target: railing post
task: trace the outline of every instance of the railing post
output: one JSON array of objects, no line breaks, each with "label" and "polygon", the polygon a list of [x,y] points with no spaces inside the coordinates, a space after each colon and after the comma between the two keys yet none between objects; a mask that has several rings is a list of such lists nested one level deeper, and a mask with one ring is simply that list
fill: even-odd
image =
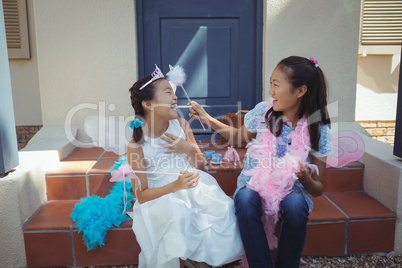
[{"label": "railing post", "polygon": [[[393,154],[398,157],[402,158],[402,68],[400,68],[399,78],[398,95],[397,105],[396,124],[395,128],[394,145],[394,150]],[[401,52],[401,63],[402,61],[402,50]]]},{"label": "railing post", "polygon": [[15,122],[10,75],[6,37],[5,30],[4,18],[2,1],[0,1],[0,178],[17,166],[19,164],[18,151]]}]

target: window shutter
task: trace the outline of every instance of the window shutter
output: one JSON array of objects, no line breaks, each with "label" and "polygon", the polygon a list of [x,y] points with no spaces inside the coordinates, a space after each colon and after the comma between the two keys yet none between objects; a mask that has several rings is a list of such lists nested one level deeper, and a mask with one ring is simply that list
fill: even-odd
[{"label": "window shutter", "polygon": [[29,59],[30,56],[28,30],[26,0],[2,0],[6,32],[8,52],[9,59]]},{"label": "window shutter", "polygon": [[364,0],[362,10],[361,45],[401,45],[402,41],[402,1],[396,0],[392,0],[388,1],[384,0]]}]

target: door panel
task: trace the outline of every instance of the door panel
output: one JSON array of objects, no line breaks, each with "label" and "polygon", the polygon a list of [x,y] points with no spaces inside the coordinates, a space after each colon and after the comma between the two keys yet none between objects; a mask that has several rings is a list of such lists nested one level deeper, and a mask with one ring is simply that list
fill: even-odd
[{"label": "door panel", "polygon": [[[228,112],[235,112],[240,109],[252,109],[262,98],[261,60],[262,10],[262,0],[168,0],[137,0],[137,11],[139,66],[139,73],[141,77],[152,72],[155,64],[159,65],[164,73],[169,72],[169,64],[182,66],[188,76],[184,86],[191,99],[200,103],[213,117],[219,117]],[[176,93],[181,114],[188,120],[188,108],[184,107],[187,103],[185,95],[179,87]],[[203,131],[199,122],[189,121],[195,133],[209,133],[213,130]]]}]

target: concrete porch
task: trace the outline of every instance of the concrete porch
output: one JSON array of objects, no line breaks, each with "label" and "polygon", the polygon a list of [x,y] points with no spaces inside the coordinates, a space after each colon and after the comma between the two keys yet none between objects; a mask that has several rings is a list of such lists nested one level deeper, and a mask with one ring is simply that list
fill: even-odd
[{"label": "concrete porch", "polygon": [[[73,207],[80,198],[94,194],[105,197],[112,185],[109,181],[108,171],[117,159],[117,155],[104,151],[100,148],[76,148],[64,145],[64,150],[59,151],[64,159],[50,167],[36,179],[42,187],[32,186],[29,190],[24,188],[21,193],[29,191],[34,200],[13,201],[19,203],[19,208],[29,214],[18,229],[23,240],[16,241],[19,247],[19,254],[6,254],[2,248],[1,256],[13,266],[25,266],[24,264],[16,265],[15,260],[23,258],[29,267],[42,266],[90,266],[136,264],[139,249],[131,228],[131,220],[108,232],[105,247],[88,252],[70,217]],[[401,254],[400,224],[397,204],[400,197],[397,190],[385,192],[386,189],[398,189],[401,172],[401,161],[394,159],[385,160],[386,144],[376,141],[369,137],[363,137],[366,144],[366,153],[359,162],[353,162],[341,169],[328,168],[324,195],[314,199],[315,208],[310,216],[306,241],[303,254],[307,256],[318,255],[337,256],[394,251],[397,255]],[[206,171],[216,178],[222,189],[230,196],[234,193],[237,177],[242,167],[242,162],[236,167],[231,163],[225,163],[221,166],[208,165]],[[211,149],[209,141],[199,141],[200,147],[204,150]],[[345,123],[342,128],[354,129],[355,124]],[[39,145],[32,142],[23,152],[27,153],[29,149]],[[385,171],[392,172],[391,176],[383,176]],[[244,156],[245,150],[238,149],[239,154]],[[215,149],[224,152],[226,149]],[[15,181],[22,180],[14,177]],[[378,170],[374,175],[373,170]]]}]

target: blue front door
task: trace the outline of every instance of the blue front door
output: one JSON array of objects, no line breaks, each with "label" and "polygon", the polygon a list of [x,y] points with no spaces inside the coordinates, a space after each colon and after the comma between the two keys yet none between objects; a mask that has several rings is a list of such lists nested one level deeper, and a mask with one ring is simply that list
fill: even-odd
[{"label": "blue front door", "polygon": [[[262,0],[137,0],[137,8],[139,71],[140,77],[150,74],[154,69],[154,64],[159,65],[164,73],[169,72],[169,64],[182,66],[185,70],[187,75],[187,81],[184,85],[191,99],[203,105],[206,110],[213,116],[217,118],[228,112],[235,112],[240,109],[247,110],[252,109],[262,98],[262,72],[261,68],[262,52]],[[204,131],[198,121],[189,120],[194,132],[199,134],[211,132],[211,129]],[[187,99],[179,87],[176,92],[179,99],[179,105],[187,105]],[[179,109],[187,120],[188,108],[183,107]]]}]

